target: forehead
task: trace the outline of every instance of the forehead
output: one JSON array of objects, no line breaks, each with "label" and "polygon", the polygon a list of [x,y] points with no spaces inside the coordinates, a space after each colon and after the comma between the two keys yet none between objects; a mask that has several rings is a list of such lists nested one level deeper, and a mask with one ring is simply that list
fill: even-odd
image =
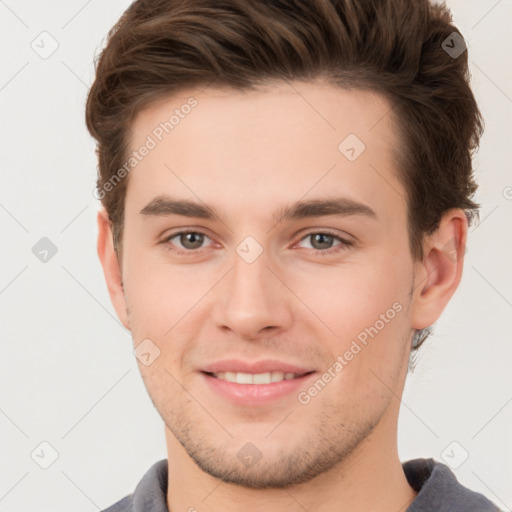
[{"label": "forehead", "polygon": [[132,122],[130,142],[132,151],[137,151],[145,145],[151,147],[129,175],[126,203],[140,209],[159,193],[168,192],[176,196],[202,200],[210,204],[227,205],[268,210],[271,203],[277,208],[308,194],[312,196],[328,195],[336,189],[362,201],[370,199],[385,210],[387,201],[405,206],[404,193],[396,175],[396,164],[393,152],[397,150],[398,142],[389,104],[382,96],[374,93],[342,89],[324,83],[282,82],[253,91],[241,92],[224,88],[193,90],[156,102],[139,113]]},{"label": "forehead", "polygon": [[[228,134],[232,137],[224,143],[243,141],[246,136],[254,135],[258,141],[268,137],[275,137],[277,130],[286,129],[281,135],[291,136],[299,134],[324,141],[329,145],[343,136],[345,132],[357,134],[362,140],[370,142],[374,145],[379,142],[393,142],[392,109],[386,98],[375,92],[343,89],[321,81],[313,82],[278,82],[273,85],[260,86],[256,90],[240,91],[228,88],[213,88],[195,89],[156,101],[140,111],[131,124],[130,136],[133,147],[143,142],[143,137],[151,133],[155,139],[166,139],[166,143],[172,145],[172,139],[181,139],[180,134],[185,137],[193,131],[196,141],[215,144]],[[172,133],[175,137],[166,137]]]}]

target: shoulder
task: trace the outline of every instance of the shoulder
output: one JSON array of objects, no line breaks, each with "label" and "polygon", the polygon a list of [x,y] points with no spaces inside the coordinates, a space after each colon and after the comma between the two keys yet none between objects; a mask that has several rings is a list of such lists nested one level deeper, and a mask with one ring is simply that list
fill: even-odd
[{"label": "shoulder", "polygon": [[117,502],[107,508],[100,512],[168,512],[166,504],[166,500],[168,468],[167,461],[168,460],[164,459],[157,462],[146,472],[133,493],[126,496]]},{"label": "shoulder", "polygon": [[126,496],[117,502],[105,509],[100,512],[131,512],[133,509],[133,494],[129,494],[131,495]]},{"label": "shoulder", "polygon": [[482,494],[473,491],[460,484],[449,467],[432,459],[414,459],[401,464],[409,484],[418,494],[407,512],[484,512],[501,512],[498,508]]}]

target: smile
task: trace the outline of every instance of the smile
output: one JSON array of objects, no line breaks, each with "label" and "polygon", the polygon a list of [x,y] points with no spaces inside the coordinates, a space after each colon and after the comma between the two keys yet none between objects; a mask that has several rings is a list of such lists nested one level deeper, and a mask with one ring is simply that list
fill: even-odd
[{"label": "smile", "polygon": [[256,385],[267,384],[289,380],[302,376],[303,375],[292,373],[286,373],[278,371],[270,372],[254,374],[239,372],[225,372],[213,373],[212,375],[217,378],[228,382],[242,384],[254,384]]}]

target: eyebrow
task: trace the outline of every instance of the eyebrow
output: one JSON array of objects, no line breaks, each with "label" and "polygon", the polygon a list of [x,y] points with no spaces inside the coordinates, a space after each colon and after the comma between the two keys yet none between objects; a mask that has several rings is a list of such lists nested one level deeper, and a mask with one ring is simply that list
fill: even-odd
[{"label": "eyebrow", "polygon": [[[273,215],[273,219],[276,224],[285,221],[332,215],[339,216],[362,215],[376,220],[377,216],[374,210],[365,204],[346,197],[337,197],[333,198],[305,200],[301,200],[280,209]],[[145,216],[162,216],[177,215],[207,219],[223,222],[221,215],[212,207],[189,200],[179,200],[166,195],[159,195],[150,201],[139,213]]]}]

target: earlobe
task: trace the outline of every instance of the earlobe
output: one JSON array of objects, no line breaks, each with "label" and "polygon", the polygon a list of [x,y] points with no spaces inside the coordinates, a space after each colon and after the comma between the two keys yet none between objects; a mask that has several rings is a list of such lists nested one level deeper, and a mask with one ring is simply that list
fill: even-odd
[{"label": "earlobe", "polygon": [[424,257],[422,262],[418,263],[415,276],[416,280],[412,309],[411,324],[412,329],[423,329],[435,323],[438,319],[459,285],[462,275],[464,254],[466,249],[467,231],[467,219],[461,208],[448,211],[444,214],[437,230],[426,238],[424,249]]},{"label": "earlobe", "polygon": [[101,208],[98,212],[97,220],[98,224],[98,231],[97,250],[100,261],[103,268],[104,275],[111,301],[122,324],[130,330],[127,312],[127,308],[122,279],[122,275],[120,265],[114,248],[113,239],[109,216],[105,209]]}]

